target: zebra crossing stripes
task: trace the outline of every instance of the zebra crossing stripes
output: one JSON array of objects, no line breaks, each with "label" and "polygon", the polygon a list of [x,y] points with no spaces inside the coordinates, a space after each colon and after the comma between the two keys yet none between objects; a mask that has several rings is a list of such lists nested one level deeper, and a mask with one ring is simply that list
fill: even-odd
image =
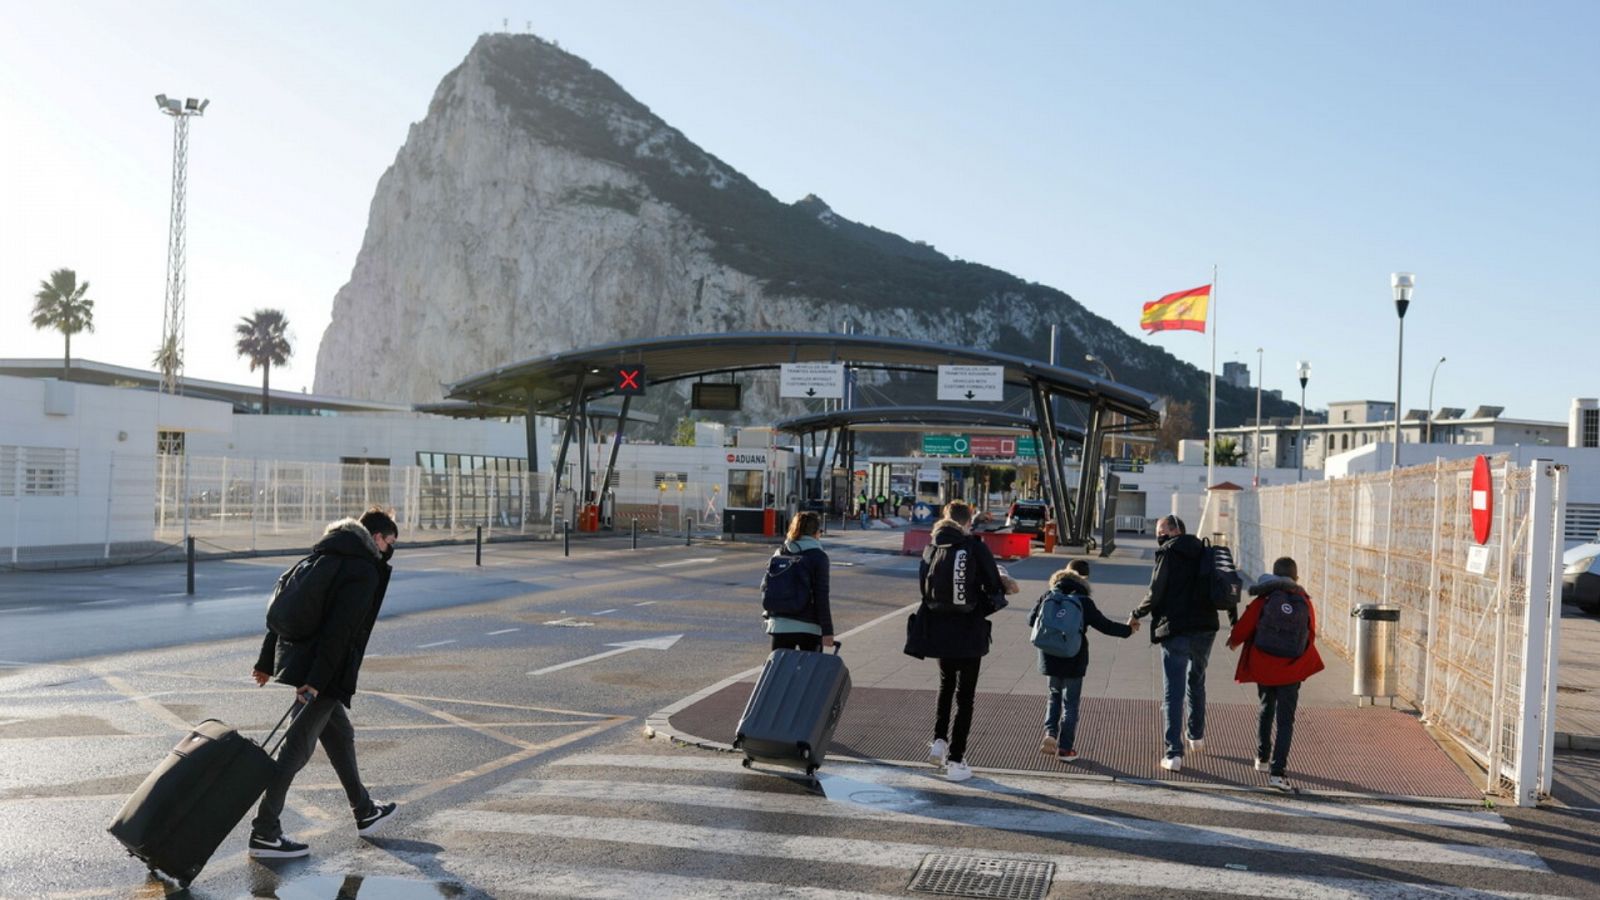
[{"label": "zebra crossing stripes", "polygon": [[[819,775],[826,795],[837,799],[856,784],[916,792],[931,789],[946,795],[985,797],[1034,797],[1054,800],[1185,809],[1245,815],[1263,814],[1364,824],[1443,827],[1484,831],[1510,831],[1510,827],[1498,813],[1482,809],[1301,800],[1214,790],[1138,786],[1085,779],[1064,780],[988,774],[975,782],[955,784],[941,781],[927,770],[869,765],[831,765]],[[735,757],[711,758],[681,754],[664,755],[591,753],[566,757],[551,764],[556,767],[600,767],[638,771],[739,772]]]},{"label": "zebra crossing stripes", "polygon": [[1432,865],[1485,866],[1547,873],[1551,871],[1537,855],[1519,850],[1466,844],[1339,836],[1161,822],[1145,818],[1055,810],[945,805],[928,798],[885,798],[890,802],[910,803],[910,811],[833,801],[829,798],[703,786],[620,781],[553,780],[539,781],[525,780],[511,783],[493,792],[499,796],[572,799],[627,803],[646,797],[652,802],[783,815],[805,815],[927,825],[941,825],[1092,838],[1195,845],[1256,852],[1282,852],[1397,862],[1416,861],[1421,850]]},{"label": "zebra crossing stripes", "polygon": [[747,879],[727,879],[635,871],[603,867],[561,866],[523,860],[508,861],[446,852],[441,858],[442,865],[455,876],[479,884],[492,884],[500,894],[523,893],[534,896],[584,898],[588,900],[637,900],[643,896],[657,900],[715,897],[719,900],[773,900],[780,897],[798,900],[886,900],[903,896],[779,884]]}]

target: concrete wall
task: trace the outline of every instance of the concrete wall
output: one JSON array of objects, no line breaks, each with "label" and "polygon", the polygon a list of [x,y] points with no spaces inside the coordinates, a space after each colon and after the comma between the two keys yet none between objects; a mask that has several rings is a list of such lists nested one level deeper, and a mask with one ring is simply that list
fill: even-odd
[{"label": "concrete wall", "polygon": [[[227,433],[190,436],[187,444],[190,455],[317,462],[338,462],[345,458],[387,460],[392,465],[417,465],[417,451],[430,451],[523,458],[527,455],[524,422],[520,418],[511,421],[459,419],[409,413],[401,414],[356,414],[332,416],[287,416],[233,415]],[[540,471],[551,471],[552,421],[540,418]]]}]

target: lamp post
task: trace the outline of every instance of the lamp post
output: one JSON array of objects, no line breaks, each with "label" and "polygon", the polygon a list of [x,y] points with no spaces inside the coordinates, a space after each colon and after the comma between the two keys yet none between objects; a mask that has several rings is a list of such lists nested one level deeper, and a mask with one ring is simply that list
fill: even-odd
[{"label": "lamp post", "polygon": [[1434,367],[1430,380],[1428,411],[1426,423],[1426,434],[1425,443],[1431,444],[1431,426],[1433,415],[1433,405],[1434,385],[1439,367],[1446,361],[1446,357],[1441,357]]},{"label": "lamp post", "polygon": [[[1104,371],[1109,380],[1116,381],[1115,375],[1105,361],[1093,354],[1086,354],[1084,358],[1086,362],[1097,365]],[[1112,440],[1112,454],[1114,458],[1117,456],[1117,449],[1114,437]]]},{"label": "lamp post", "polygon": [[186,280],[185,254],[186,248],[186,180],[189,119],[204,115],[210,99],[187,98],[182,100],[159,93],[155,98],[159,110],[174,120],[173,159],[169,230],[169,241],[162,343],[162,392],[178,394],[184,347]]},{"label": "lamp post", "polygon": [[1391,282],[1396,310],[1398,315],[1397,374],[1396,402],[1394,412],[1394,447],[1392,459],[1392,468],[1398,468],[1400,452],[1401,432],[1401,406],[1403,371],[1403,331],[1404,317],[1412,298],[1416,277],[1411,273],[1397,272],[1391,274]]},{"label": "lamp post", "polygon": [[1297,482],[1303,480],[1304,459],[1306,448],[1304,433],[1305,417],[1305,393],[1311,369],[1309,361],[1301,360],[1298,365],[1297,370],[1298,379],[1302,389],[1299,417],[1297,464],[1298,462]]},{"label": "lamp post", "polygon": [[1262,392],[1264,373],[1263,369],[1264,349],[1258,346],[1257,389],[1254,442],[1252,447],[1253,467],[1253,487],[1258,489],[1260,485],[1259,475],[1261,448],[1261,416]]}]

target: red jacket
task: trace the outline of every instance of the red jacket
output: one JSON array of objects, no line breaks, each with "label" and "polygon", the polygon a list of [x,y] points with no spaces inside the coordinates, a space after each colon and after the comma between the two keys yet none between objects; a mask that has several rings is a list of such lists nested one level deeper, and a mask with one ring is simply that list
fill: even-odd
[{"label": "red jacket", "polygon": [[1309,610],[1309,639],[1306,651],[1297,658],[1289,659],[1255,651],[1253,639],[1263,604],[1270,593],[1256,596],[1249,604],[1232,629],[1227,644],[1230,649],[1242,646],[1234,680],[1239,683],[1253,682],[1265,686],[1280,686],[1302,682],[1323,669],[1324,665],[1315,643],[1317,630],[1315,609],[1308,595],[1297,585],[1286,582],[1272,585],[1273,590],[1283,589],[1294,590],[1306,599]]}]

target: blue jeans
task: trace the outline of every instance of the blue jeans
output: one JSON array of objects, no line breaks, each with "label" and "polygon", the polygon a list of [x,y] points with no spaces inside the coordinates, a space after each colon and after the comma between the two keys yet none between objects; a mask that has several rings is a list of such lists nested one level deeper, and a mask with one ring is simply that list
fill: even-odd
[{"label": "blue jeans", "polygon": [[1184,719],[1184,697],[1187,690],[1189,718],[1186,736],[1193,741],[1204,738],[1205,718],[1205,684],[1206,670],[1216,631],[1184,634],[1170,637],[1161,644],[1164,688],[1162,708],[1165,721],[1165,756],[1183,756],[1183,746],[1180,733]]},{"label": "blue jeans", "polygon": [[1046,734],[1056,737],[1060,751],[1072,750],[1074,746],[1083,678],[1051,676],[1049,680],[1049,696],[1043,728]]}]

